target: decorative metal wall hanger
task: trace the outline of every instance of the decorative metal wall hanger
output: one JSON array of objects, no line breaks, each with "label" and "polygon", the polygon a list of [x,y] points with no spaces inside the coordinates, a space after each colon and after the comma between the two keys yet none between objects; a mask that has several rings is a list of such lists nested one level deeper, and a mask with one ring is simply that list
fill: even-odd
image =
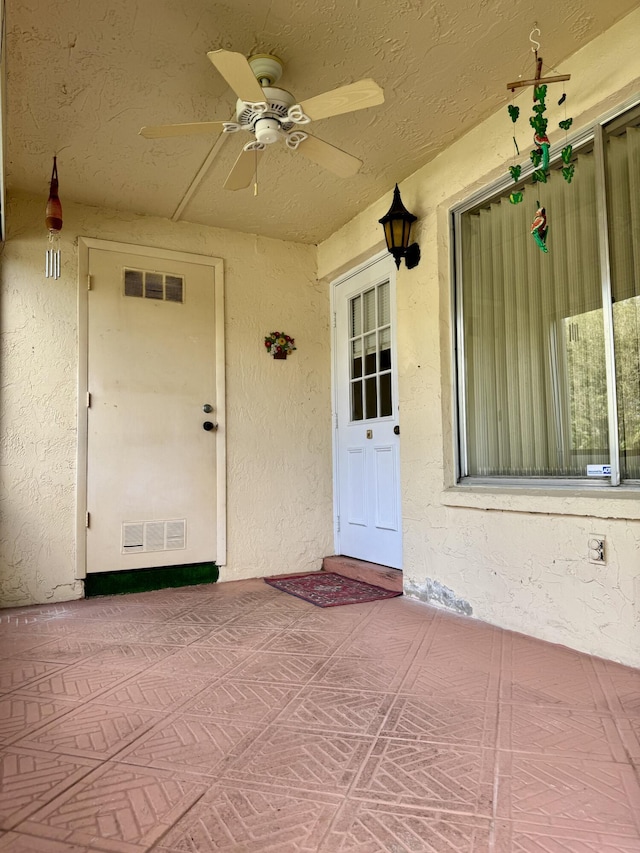
[{"label": "decorative metal wall hanger", "polygon": [[[533,107],[529,123],[534,132],[533,139],[534,146],[529,153],[534,169],[532,176],[533,183],[539,185],[546,184],[549,177],[549,159],[550,143],[547,133],[548,119],[545,115],[547,108],[546,99],[548,86],[553,84],[570,80],[572,75],[567,74],[548,76],[543,76],[543,59],[539,55],[540,43],[533,37],[541,35],[536,23],[529,36],[535,58],[535,73],[533,78],[508,82],[507,87],[513,95],[516,89],[533,86]],[[531,228],[531,233],[542,252],[549,252],[546,243],[548,230],[546,210],[538,198],[536,212]],[[572,146],[566,144],[562,151],[562,174],[567,183],[572,182],[576,164],[572,162]],[[522,166],[515,163],[515,157],[521,154],[514,134],[514,162],[508,169],[515,184],[520,180]],[[509,104],[507,109],[514,126],[519,117],[520,108],[513,104]],[[524,190],[511,192],[509,199],[512,204],[518,204],[523,200]],[[559,127],[567,133],[574,119],[567,118],[565,105],[565,118],[559,122]],[[561,106],[566,103],[566,94],[564,91],[557,105]]]},{"label": "decorative metal wall hanger", "polygon": [[537,86],[570,80],[572,75],[557,75],[549,77],[542,77],[543,60],[538,53],[541,45],[537,40],[533,38],[535,32],[539,37],[541,32],[536,23],[529,36],[529,40],[533,45],[531,49],[535,56],[536,71],[534,79],[520,80],[507,84],[507,88],[513,92],[518,88],[533,86]]}]

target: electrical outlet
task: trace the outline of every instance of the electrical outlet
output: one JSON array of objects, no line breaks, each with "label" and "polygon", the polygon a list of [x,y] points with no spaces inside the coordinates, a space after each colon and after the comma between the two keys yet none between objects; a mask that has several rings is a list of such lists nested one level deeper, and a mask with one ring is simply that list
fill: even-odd
[{"label": "electrical outlet", "polygon": [[599,564],[606,564],[605,545],[605,536],[600,534],[590,534],[588,541],[588,548],[589,562]]}]

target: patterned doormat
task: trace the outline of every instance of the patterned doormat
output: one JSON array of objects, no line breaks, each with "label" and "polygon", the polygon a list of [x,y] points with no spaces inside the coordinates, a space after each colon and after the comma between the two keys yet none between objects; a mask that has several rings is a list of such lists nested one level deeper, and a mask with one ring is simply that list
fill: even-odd
[{"label": "patterned doormat", "polygon": [[373,585],[329,572],[322,571],[293,576],[264,578],[265,582],[287,593],[307,601],[319,607],[329,607],[367,602],[401,596],[401,592],[392,591]]}]

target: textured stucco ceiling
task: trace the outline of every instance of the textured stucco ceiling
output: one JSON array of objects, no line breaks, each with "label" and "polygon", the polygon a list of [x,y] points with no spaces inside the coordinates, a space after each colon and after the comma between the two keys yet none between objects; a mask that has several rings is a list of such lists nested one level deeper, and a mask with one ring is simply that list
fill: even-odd
[{"label": "textured stucco ceiling", "polygon": [[[528,33],[538,22],[545,66],[556,65],[637,6],[635,0],[540,0],[535,4],[521,0],[394,0],[344,0],[314,4],[295,0],[93,0],[7,0],[7,187],[47,196],[52,154],[57,152],[62,200],[137,212],[190,221],[303,242],[319,243],[371,202],[383,196],[452,141],[506,102],[506,82],[533,71]],[[245,53],[274,53],[286,63],[280,84],[300,100],[362,78],[373,77],[385,90],[385,105],[312,123],[311,133],[361,158],[365,164],[354,178],[341,179],[280,146],[269,147],[259,168],[259,190],[227,191],[221,187],[246,137],[233,136],[146,140],[137,135],[141,125],[230,119],[236,99],[205,54],[218,47]],[[211,162],[186,205],[185,195],[207,159]]]}]

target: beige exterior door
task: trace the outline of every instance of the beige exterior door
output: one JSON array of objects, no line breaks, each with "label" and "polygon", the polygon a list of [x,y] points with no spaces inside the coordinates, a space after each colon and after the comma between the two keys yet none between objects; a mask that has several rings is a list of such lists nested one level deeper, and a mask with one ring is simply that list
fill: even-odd
[{"label": "beige exterior door", "polygon": [[399,418],[395,334],[395,268],[390,256],[386,256],[335,285],[334,306],[336,321],[334,372],[336,395],[336,433],[334,442],[336,497],[336,539],[337,553],[396,568],[402,568],[402,538],[399,457]]},{"label": "beige exterior door", "polygon": [[86,479],[86,572],[102,572],[218,561],[218,434],[220,395],[216,385],[216,328],[215,267],[186,261],[177,256],[154,256],[88,247],[89,286],[86,325],[87,360]]}]

